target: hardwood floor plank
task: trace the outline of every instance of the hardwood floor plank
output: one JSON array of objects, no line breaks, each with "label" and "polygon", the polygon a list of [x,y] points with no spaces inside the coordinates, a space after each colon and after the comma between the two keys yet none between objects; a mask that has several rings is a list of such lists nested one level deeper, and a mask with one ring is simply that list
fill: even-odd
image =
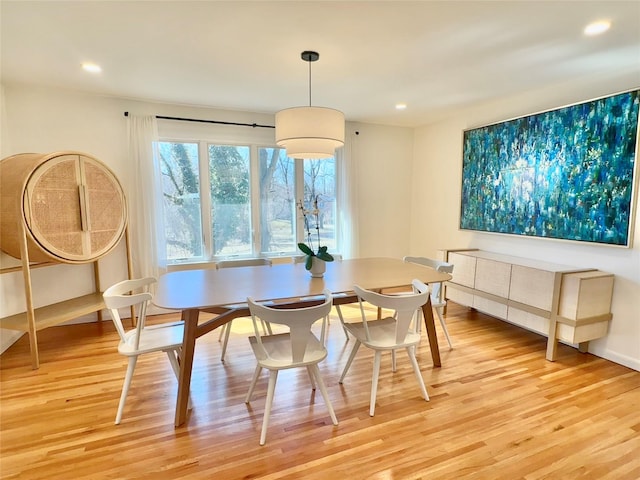
[{"label": "hardwood floor plank", "polygon": [[[405,354],[398,354],[397,371],[393,374],[389,354],[382,358],[375,418],[368,415],[373,353],[362,347],[342,385],[338,381],[353,344],[346,341],[334,314],[328,337],[329,357],[319,365],[340,424],[333,427],[321,394],[312,392],[306,372],[285,371],[279,375],[265,447],[258,444],[266,396],[267,374],[263,372],[249,406],[243,402],[256,363],[247,340],[252,328],[248,320],[235,320],[225,363],[221,363],[217,331],[197,341],[191,393],[193,408],[184,427],[173,427],[177,383],[164,354],[140,358],[126,404],[122,424],[113,425],[127,362],[116,352],[117,336],[110,323],[63,326],[43,330],[39,335],[40,370],[30,370],[28,339],[22,338],[0,357],[0,478],[5,479],[226,479],[363,479],[495,480],[587,479],[636,480],[640,479],[640,373],[560,344],[556,363],[544,359],[546,338],[451,303],[446,317],[455,348],[450,351],[438,326],[443,368],[433,368],[426,336],[417,352],[418,361],[431,401],[424,401]],[[352,305],[341,307],[350,319],[360,313]],[[149,319],[150,323],[175,319],[175,315]]]}]

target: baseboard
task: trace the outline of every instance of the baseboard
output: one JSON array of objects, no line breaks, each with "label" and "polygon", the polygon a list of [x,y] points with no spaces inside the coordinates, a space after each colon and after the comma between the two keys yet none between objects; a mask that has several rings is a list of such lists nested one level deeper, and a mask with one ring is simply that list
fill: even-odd
[{"label": "baseboard", "polygon": [[589,353],[599,357],[635,370],[640,372],[640,361],[639,359],[619,354],[610,350],[604,349],[603,350],[589,347]]}]

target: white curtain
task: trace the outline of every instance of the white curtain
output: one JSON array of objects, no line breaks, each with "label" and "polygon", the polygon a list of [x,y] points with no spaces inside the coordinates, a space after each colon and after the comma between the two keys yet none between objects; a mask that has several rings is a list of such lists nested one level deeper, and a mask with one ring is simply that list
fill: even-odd
[{"label": "white curtain", "polygon": [[345,145],[336,151],[336,160],[338,176],[337,194],[338,204],[338,241],[344,258],[358,258],[358,234],[354,219],[358,218],[357,185],[354,163],[356,140],[347,135],[345,139]]},{"label": "white curtain", "polygon": [[156,118],[152,116],[138,116],[128,115],[128,135],[129,161],[133,171],[133,179],[129,183],[128,195],[129,213],[129,228],[134,274],[136,278],[151,276],[158,278],[162,273],[166,272],[166,255],[162,206],[161,178],[157,152],[158,131]]}]

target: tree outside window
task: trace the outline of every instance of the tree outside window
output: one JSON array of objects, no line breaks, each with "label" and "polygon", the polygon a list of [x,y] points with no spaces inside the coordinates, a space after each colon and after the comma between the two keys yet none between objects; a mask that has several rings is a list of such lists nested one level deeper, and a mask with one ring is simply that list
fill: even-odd
[{"label": "tree outside window", "polygon": [[[336,207],[335,194],[336,176],[335,159],[305,160],[288,158],[284,149],[246,145],[208,144],[204,142],[160,142],[159,146],[167,245],[167,258],[169,263],[211,260],[217,258],[298,255],[297,243],[305,239],[296,203],[301,200],[308,206],[318,199],[321,241],[336,253]],[[201,178],[199,172],[207,172],[206,178]],[[208,196],[200,193],[209,190]]]},{"label": "tree outside window", "polygon": [[200,182],[198,166],[198,143],[178,143],[160,142],[158,146],[162,184],[166,248],[166,254],[169,262],[190,258],[201,258],[203,254],[200,190]]}]

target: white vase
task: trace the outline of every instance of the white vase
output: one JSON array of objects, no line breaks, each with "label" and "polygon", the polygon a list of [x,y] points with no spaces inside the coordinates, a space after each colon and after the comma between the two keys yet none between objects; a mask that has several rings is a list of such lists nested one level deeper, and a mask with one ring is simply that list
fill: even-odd
[{"label": "white vase", "polygon": [[312,277],[317,278],[322,278],[326,270],[326,262],[314,256],[312,259],[312,265],[310,271]]}]

